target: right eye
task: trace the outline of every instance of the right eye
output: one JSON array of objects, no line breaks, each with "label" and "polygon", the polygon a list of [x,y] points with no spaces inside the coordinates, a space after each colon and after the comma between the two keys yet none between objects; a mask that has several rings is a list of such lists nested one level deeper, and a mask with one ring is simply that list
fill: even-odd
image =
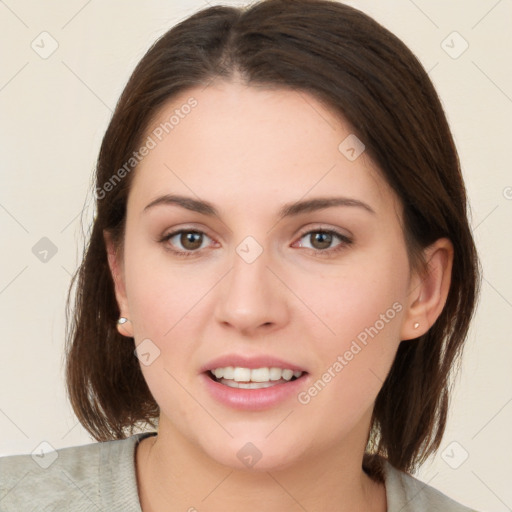
[{"label": "right eye", "polygon": [[[203,231],[182,229],[180,230],[174,231],[163,236],[159,241],[164,244],[166,249],[179,256],[185,256],[185,257],[197,254],[201,251],[205,237],[211,240]],[[173,246],[178,247],[178,249],[173,248]]]}]

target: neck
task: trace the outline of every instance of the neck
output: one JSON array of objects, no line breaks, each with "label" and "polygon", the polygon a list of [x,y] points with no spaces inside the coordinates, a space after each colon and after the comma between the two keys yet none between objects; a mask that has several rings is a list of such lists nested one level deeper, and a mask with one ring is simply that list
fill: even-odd
[{"label": "neck", "polygon": [[207,508],[211,512],[227,512],[239,510],[250,512],[260,512],[264,498],[266,512],[273,512],[314,510],[318,512],[346,512],[350,511],[383,512],[387,510],[384,484],[372,480],[362,469],[364,446],[358,450],[354,450],[354,439],[347,439],[347,443],[335,450],[330,447],[320,454],[317,450],[314,456],[304,456],[284,469],[256,470],[257,465],[250,469],[240,470],[220,464],[211,458],[197,445],[193,444],[161,419],[158,435],[144,439],[139,444],[136,454],[137,476],[142,512],[157,512],[175,510],[198,512]]}]

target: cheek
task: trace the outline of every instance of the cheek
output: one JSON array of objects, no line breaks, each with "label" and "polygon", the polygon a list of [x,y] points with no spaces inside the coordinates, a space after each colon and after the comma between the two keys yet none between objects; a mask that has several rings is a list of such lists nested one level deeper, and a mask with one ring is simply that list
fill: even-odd
[{"label": "cheek", "polygon": [[[358,423],[365,412],[371,409],[391,367],[400,341],[399,336],[403,307],[391,285],[387,287],[381,280],[378,286],[347,286],[335,295],[340,298],[337,304],[330,302],[329,307],[331,315],[326,322],[335,333],[319,335],[310,349],[315,353],[317,363],[314,369],[310,386],[303,390],[298,400],[306,413],[321,419],[326,438],[339,435]],[[328,302],[328,297],[324,295],[322,301]]]},{"label": "cheek", "polygon": [[128,302],[134,330],[135,345],[146,343],[152,356],[157,355],[149,365],[145,366],[141,357],[141,370],[148,385],[157,402],[164,407],[179,410],[183,418],[188,412],[180,408],[180,403],[187,403],[190,399],[183,391],[179,383],[187,385],[188,381],[194,379],[195,373],[190,371],[194,356],[200,348],[201,330],[208,316],[204,314],[205,297],[219,279],[213,269],[200,271],[197,265],[192,264],[184,265],[172,264],[166,254],[152,249],[144,248],[142,244],[134,244],[125,262],[126,269]]},{"label": "cheek", "polygon": [[305,297],[309,307],[323,325],[320,331],[325,340],[344,340],[356,338],[360,334],[363,339],[365,330],[374,326],[380,331],[385,330],[390,331],[391,324],[395,326],[399,324],[399,313],[403,308],[407,292],[408,274],[403,270],[408,268],[407,258],[398,251],[394,254],[375,256],[362,256],[354,259],[353,263],[330,269],[320,275],[304,274],[295,279],[294,286],[300,296]]},{"label": "cheek", "polygon": [[[126,288],[130,312],[135,331],[135,338],[149,337],[165,341],[171,338],[173,333],[177,329],[182,329],[189,324],[201,300],[213,285],[215,276],[208,276],[193,264],[173,264],[162,248],[141,244],[132,243],[125,262],[126,274]],[[130,242],[127,237],[127,248]]]},{"label": "cheek", "polygon": [[378,257],[360,257],[356,263],[337,269],[329,275],[323,275],[321,279],[310,277],[297,280],[295,286],[302,287],[299,293],[307,297],[307,303],[316,316],[309,315],[309,330],[313,343],[309,349],[316,354],[318,363],[315,367],[315,375],[319,380],[318,384],[305,399],[316,394],[323,396],[318,401],[318,406],[325,401],[325,408],[331,401],[343,404],[353,411],[370,406],[381,387],[395,356],[400,340],[400,333],[406,295],[408,274],[402,270],[408,268],[406,253],[397,251],[388,255],[383,250]]}]

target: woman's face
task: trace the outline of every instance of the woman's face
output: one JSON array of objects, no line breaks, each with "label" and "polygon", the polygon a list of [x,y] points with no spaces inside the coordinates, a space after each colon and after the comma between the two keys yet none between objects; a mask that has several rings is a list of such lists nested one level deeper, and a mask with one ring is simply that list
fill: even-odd
[{"label": "woman's face", "polygon": [[[160,432],[171,432],[215,460],[232,467],[250,466],[258,459],[256,469],[282,468],[320,454],[364,448],[373,404],[392,363],[404,329],[412,284],[400,218],[401,206],[348,127],[308,93],[285,90],[269,90],[218,81],[205,88],[190,89],[161,109],[146,134],[128,201],[124,258],[120,263],[124,286],[117,289],[122,314],[130,319],[144,377],[161,410]],[[207,370],[228,367],[224,383],[214,381]],[[271,369],[302,371],[300,378],[288,381],[290,372]],[[247,384],[248,379],[265,381],[261,389],[242,389],[262,385]]]}]

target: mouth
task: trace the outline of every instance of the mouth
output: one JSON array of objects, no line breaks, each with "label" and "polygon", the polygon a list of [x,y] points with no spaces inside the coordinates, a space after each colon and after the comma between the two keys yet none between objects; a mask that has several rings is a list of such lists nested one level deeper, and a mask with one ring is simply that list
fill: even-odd
[{"label": "mouth", "polygon": [[305,377],[308,373],[304,371],[275,367],[248,368],[242,367],[221,367],[205,371],[205,374],[212,380],[228,387],[242,389],[261,389],[286,384]]}]

